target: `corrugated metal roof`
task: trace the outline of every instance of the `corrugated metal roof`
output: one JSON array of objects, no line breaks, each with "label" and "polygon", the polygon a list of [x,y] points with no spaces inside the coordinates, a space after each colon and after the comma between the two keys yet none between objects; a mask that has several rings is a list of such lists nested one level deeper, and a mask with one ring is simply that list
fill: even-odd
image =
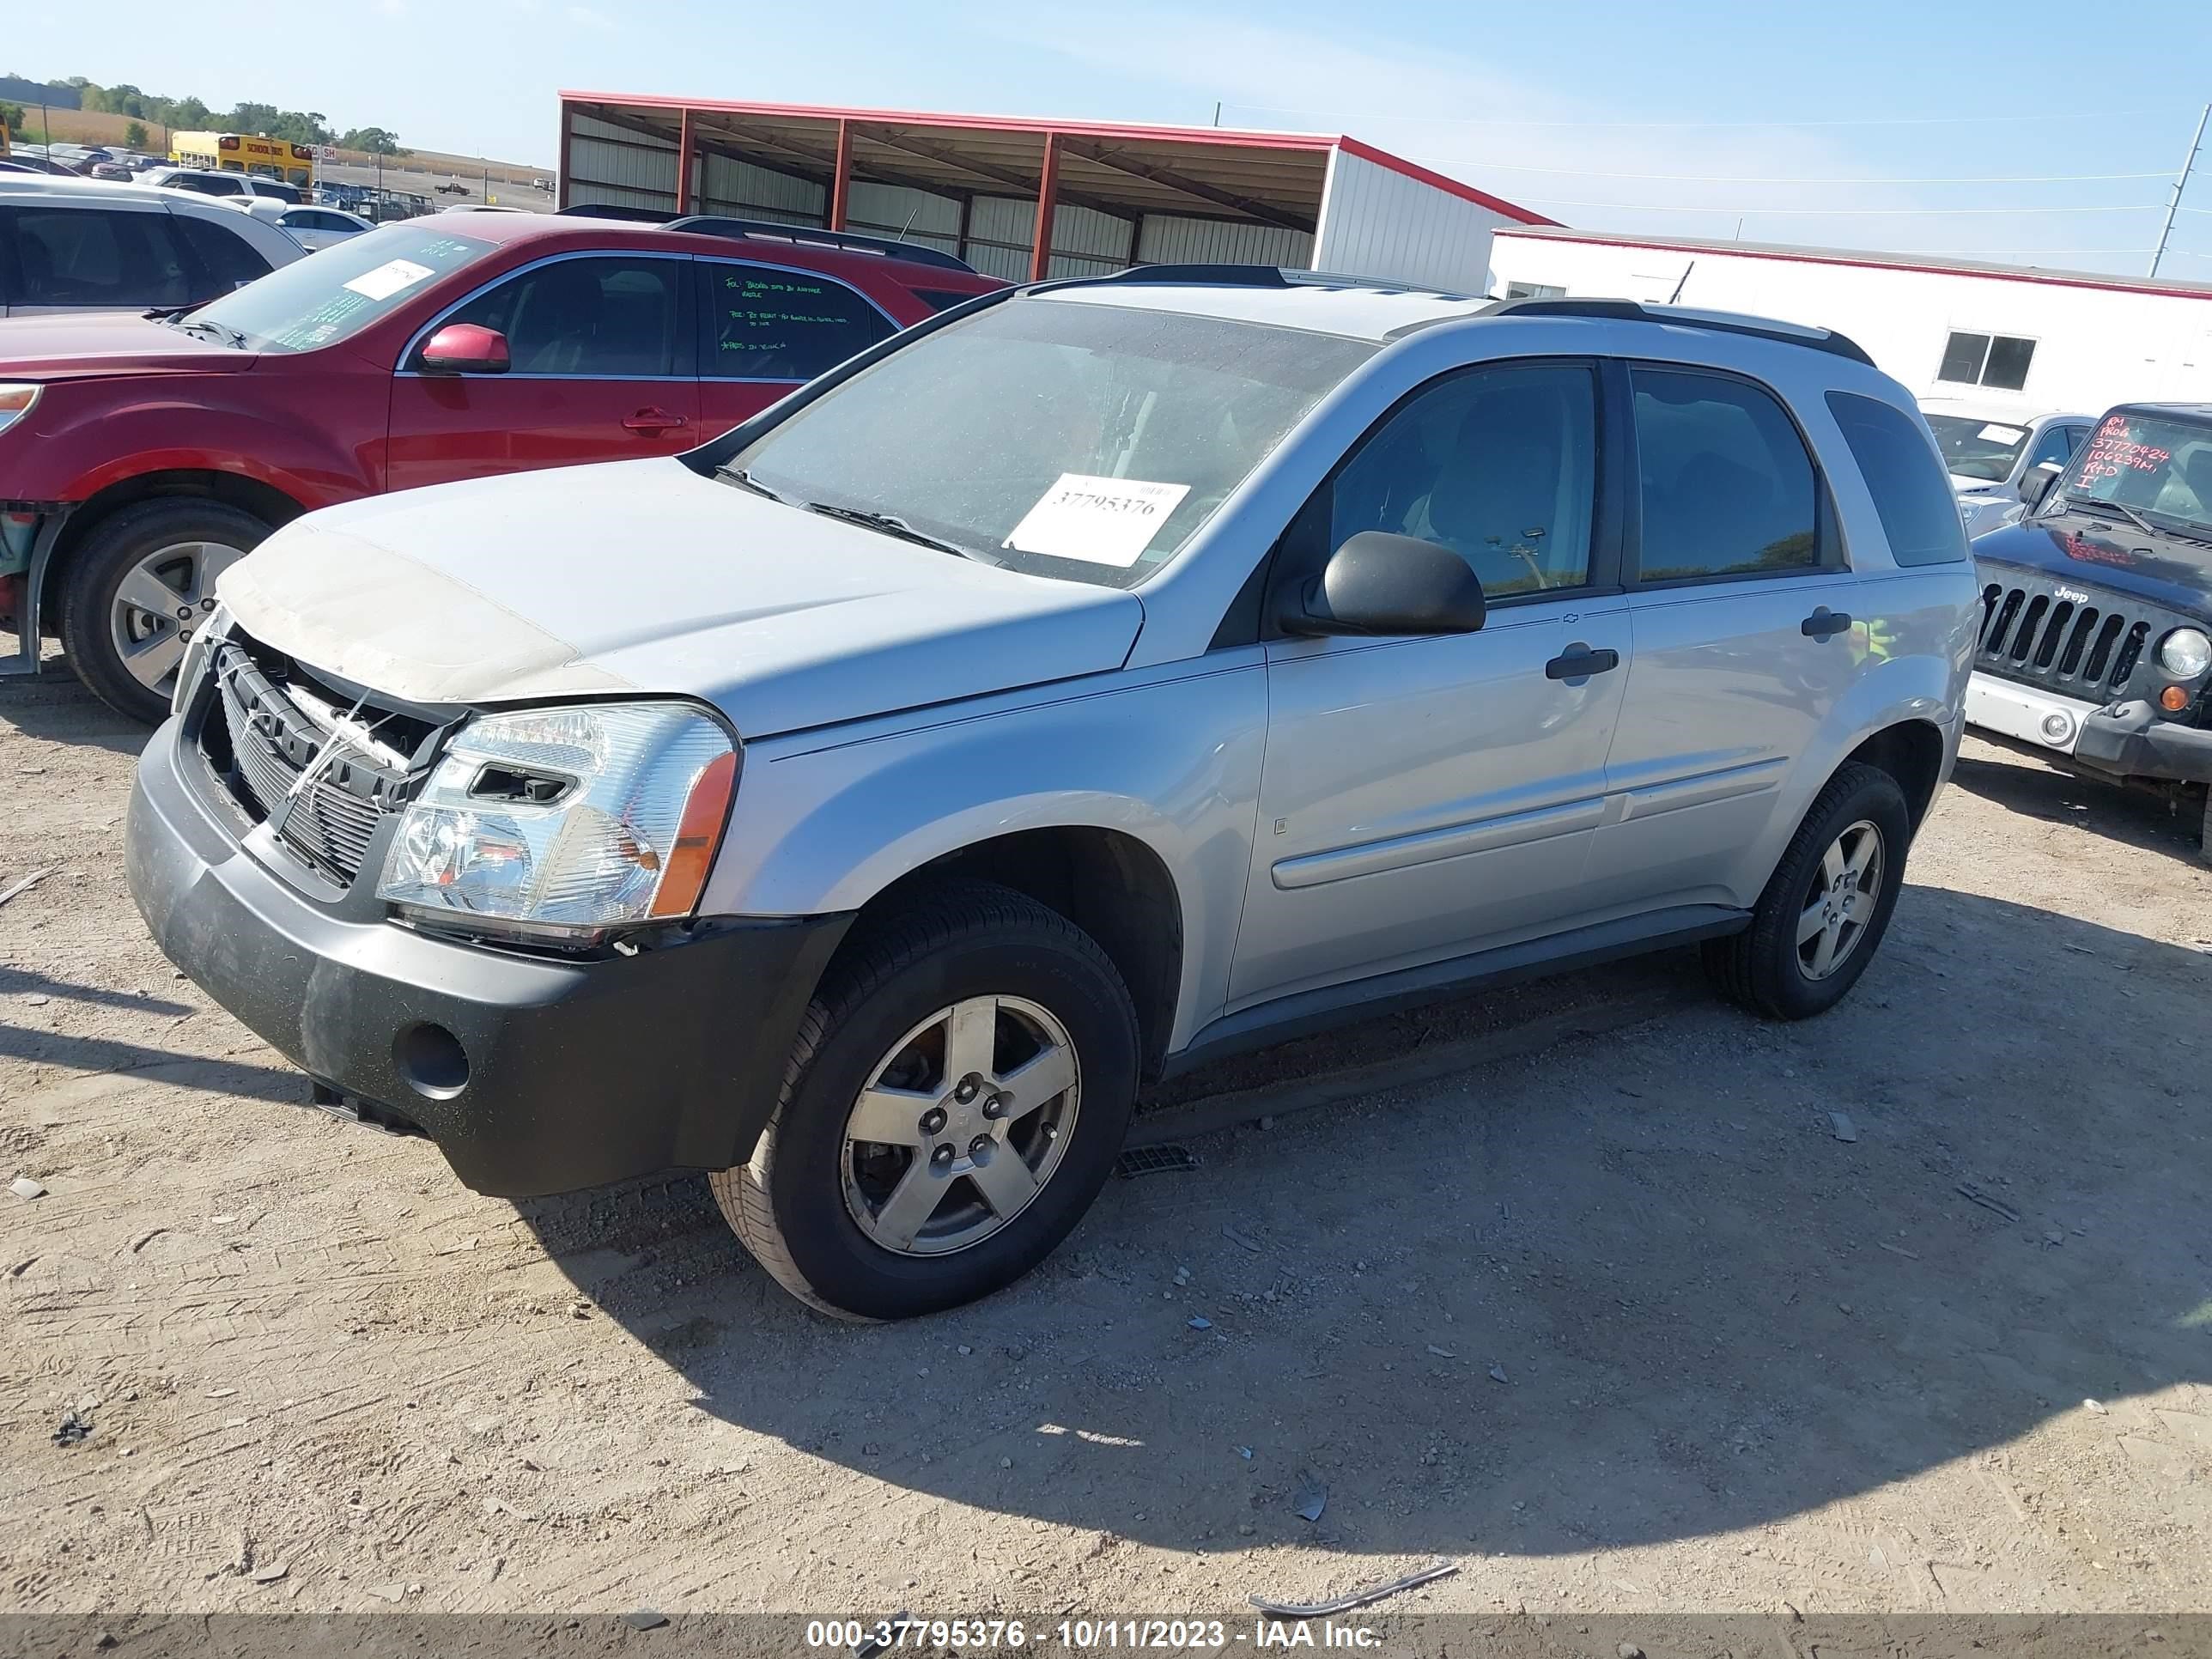
[{"label": "corrugated metal roof", "polygon": [[1936,256],[1898,255],[1879,252],[1793,245],[1623,234],[1553,227],[1540,228],[1500,228],[1498,236],[1726,255],[1790,262],[1825,264],[1935,274],[1957,274],[2051,285],[2098,289],[2125,293],[2212,299],[2212,283],[2172,278],[2140,278],[2025,264],[2009,264]]}]

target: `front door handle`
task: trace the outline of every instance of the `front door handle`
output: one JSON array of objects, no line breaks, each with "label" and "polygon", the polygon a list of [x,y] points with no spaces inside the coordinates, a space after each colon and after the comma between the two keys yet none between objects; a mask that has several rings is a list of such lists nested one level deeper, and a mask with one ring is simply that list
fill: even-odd
[{"label": "front door handle", "polygon": [[635,432],[650,434],[683,428],[688,423],[684,416],[656,408],[649,407],[635,411],[622,422],[626,429]]},{"label": "front door handle", "polygon": [[1545,671],[1547,679],[1576,683],[1616,668],[1620,660],[1618,651],[1609,648],[1591,649],[1585,642],[1577,641],[1568,645],[1563,653],[1546,663]]},{"label": "front door handle", "polygon": [[1853,624],[1853,619],[1848,613],[1832,611],[1824,606],[1818,608],[1801,623],[1801,630],[1805,637],[1823,641],[1849,629]]}]

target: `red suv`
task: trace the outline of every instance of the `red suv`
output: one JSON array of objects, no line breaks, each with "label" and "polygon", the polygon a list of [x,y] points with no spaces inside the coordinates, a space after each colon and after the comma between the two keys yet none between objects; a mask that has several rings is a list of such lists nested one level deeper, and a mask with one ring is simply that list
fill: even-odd
[{"label": "red suv", "polygon": [[582,217],[480,213],[406,222],[351,239],[191,312],[167,319],[85,315],[0,321],[0,626],[14,625],[22,648],[0,672],[33,672],[41,634],[58,632],[86,685],[120,711],[153,721],[166,711],[176,665],[220,571],[299,513],[374,493],[513,470],[672,453],[720,433],[834,364],[935,312],[1002,286],[949,256],[911,245],[728,219],[690,218],[657,228]]}]

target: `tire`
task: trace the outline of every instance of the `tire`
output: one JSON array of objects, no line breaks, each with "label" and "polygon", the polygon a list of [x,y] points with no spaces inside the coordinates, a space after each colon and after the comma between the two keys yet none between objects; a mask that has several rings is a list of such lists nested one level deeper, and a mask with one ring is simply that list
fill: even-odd
[{"label": "tire", "polygon": [[[887,1321],[942,1311],[994,1292],[1025,1274],[1054,1250],[1093,1202],[1122,1149],[1136,1094],[1140,1041],[1133,1006],[1118,971],[1095,941],[1060,915],[1001,884],[963,878],[946,881],[879,918],[864,919],[826,976],[803,1018],[776,1108],[746,1164],[709,1176],[715,1200],[738,1238],[780,1285],[812,1308],[844,1319]],[[1025,1055],[1057,1054],[1063,1037],[1075,1085],[1049,1096],[1042,1091],[1066,1070],[1031,1073],[1038,1099],[1016,1098]],[[973,1056],[980,1030],[992,1032],[988,1070],[951,1069],[956,1049]],[[874,1142],[853,1134],[854,1126],[883,1127],[912,1143]],[[988,1007],[959,1030],[944,1017]],[[1014,1200],[987,1198],[991,1190],[1011,1182]]]},{"label": "tire", "polygon": [[[1841,768],[1820,793],[1780,860],[1743,933],[1705,942],[1703,950],[1707,973],[1723,997],[1755,1013],[1774,1019],[1799,1020],[1825,1012],[1848,994],[1880,947],[1902,886],[1911,823],[1902,790],[1889,772],[1853,762]],[[1878,868],[1857,875],[1851,866],[1871,831]],[[1821,918],[1820,933],[1806,939],[1801,930]],[[1823,972],[1822,935],[1830,936]],[[1847,886],[1838,888],[1838,873],[1850,878]],[[1828,861],[1834,848],[1842,863]]]},{"label": "tire", "polygon": [[[83,684],[118,713],[151,726],[167,716],[175,665],[191,628],[213,607],[214,575],[259,544],[272,526],[240,509],[201,498],[169,496],[125,507],[98,525],[71,556],[62,588],[61,632],[67,656]],[[141,648],[126,658],[125,641],[136,638]],[[154,599],[148,606],[131,604],[132,594]]]}]

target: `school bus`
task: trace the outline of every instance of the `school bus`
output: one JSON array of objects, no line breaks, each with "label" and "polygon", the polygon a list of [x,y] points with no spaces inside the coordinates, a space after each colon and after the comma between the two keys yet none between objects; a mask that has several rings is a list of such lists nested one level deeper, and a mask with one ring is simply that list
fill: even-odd
[{"label": "school bus", "polygon": [[169,158],[175,164],[213,170],[252,173],[303,186],[311,183],[313,152],[310,147],[254,135],[201,131],[173,132]]}]

